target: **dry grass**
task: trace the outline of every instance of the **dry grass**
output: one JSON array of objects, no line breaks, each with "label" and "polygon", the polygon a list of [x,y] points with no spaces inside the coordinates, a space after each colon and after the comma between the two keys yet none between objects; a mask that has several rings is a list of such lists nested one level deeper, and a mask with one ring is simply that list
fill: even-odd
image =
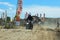
[{"label": "dry grass", "polygon": [[34,30],[26,30],[24,26],[24,29],[23,27],[19,27],[22,29],[0,29],[0,40],[59,40],[59,38],[57,37],[60,37],[60,36],[57,36],[58,35],[57,32],[53,31],[47,31],[46,28],[41,28],[43,27],[37,26],[35,25],[33,29]]}]

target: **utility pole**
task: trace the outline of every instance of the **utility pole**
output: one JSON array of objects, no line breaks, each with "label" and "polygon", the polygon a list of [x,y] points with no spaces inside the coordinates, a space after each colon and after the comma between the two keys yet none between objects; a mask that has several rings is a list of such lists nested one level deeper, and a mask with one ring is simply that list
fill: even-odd
[{"label": "utility pole", "polygon": [[45,12],[43,15],[43,20],[45,23]]},{"label": "utility pole", "polygon": [[42,18],[42,14],[40,14],[40,20]]},{"label": "utility pole", "polygon": [[5,28],[7,24],[7,11],[5,9]]},{"label": "utility pole", "polygon": [[7,17],[7,11],[5,9],[4,18],[5,16],[4,20],[6,23]]},{"label": "utility pole", "polygon": [[38,14],[37,12],[37,16],[38,18]]},{"label": "utility pole", "polygon": [[26,11],[25,18],[26,20],[28,16],[28,13]]}]

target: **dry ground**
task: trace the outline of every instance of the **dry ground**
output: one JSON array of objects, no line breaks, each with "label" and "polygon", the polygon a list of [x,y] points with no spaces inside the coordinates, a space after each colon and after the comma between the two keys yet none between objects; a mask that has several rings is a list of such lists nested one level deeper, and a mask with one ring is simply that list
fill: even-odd
[{"label": "dry ground", "polygon": [[37,28],[36,24],[33,29],[34,30],[26,30],[24,26],[24,29],[22,26],[21,29],[0,29],[0,40],[60,40],[60,32],[56,32],[53,28],[53,30],[48,30],[45,28],[43,28],[39,26]]}]

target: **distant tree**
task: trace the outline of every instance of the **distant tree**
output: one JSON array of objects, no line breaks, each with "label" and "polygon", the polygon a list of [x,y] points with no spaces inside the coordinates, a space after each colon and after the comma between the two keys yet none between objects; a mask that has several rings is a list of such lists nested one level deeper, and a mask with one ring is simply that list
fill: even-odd
[{"label": "distant tree", "polygon": [[16,18],[16,14],[13,19],[14,22]]},{"label": "distant tree", "polygon": [[7,17],[7,22],[10,22],[11,18],[9,17]]},{"label": "distant tree", "polygon": [[17,16],[16,14],[14,18],[18,17]]}]

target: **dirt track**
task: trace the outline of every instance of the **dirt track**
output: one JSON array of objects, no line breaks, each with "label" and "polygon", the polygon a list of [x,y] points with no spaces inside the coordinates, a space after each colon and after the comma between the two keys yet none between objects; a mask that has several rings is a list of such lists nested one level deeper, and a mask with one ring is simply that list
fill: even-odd
[{"label": "dirt track", "polygon": [[60,33],[55,31],[47,30],[40,27],[35,26],[33,30],[20,29],[0,29],[0,40],[60,40]]}]

